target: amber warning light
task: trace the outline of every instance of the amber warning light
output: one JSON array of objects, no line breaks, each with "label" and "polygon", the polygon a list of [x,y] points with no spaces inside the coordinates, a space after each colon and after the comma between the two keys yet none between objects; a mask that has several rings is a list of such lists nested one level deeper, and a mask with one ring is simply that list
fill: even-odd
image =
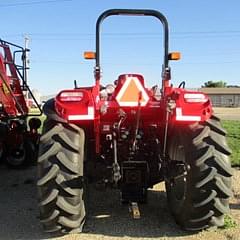
[{"label": "amber warning light", "polygon": [[95,52],[87,51],[85,52],[84,53],[84,59],[96,59],[96,53]]},{"label": "amber warning light", "polygon": [[169,53],[168,58],[170,60],[180,60],[181,58],[181,53],[179,52],[171,52],[173,53]]}]

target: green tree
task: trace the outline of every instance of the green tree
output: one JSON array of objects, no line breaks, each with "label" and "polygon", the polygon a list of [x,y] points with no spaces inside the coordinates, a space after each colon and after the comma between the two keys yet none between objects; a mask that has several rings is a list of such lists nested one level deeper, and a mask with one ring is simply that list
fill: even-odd
[{"label": "green tree", "polygon": [[223,88],[227,87],[227,83],[223,81],[208,81],[207,83],[206,81],[202,87],[206,87],[219,88]]}]

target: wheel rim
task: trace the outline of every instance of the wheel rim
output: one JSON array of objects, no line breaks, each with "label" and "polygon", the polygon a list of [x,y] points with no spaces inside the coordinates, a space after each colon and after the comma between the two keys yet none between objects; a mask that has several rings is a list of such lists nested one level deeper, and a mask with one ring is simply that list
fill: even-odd
[{"label": "wheel rim", "polygon": [[171,185],[172,191],[175,197],[178,201],[182,201],[185,197],[186,187],[186,178],[184,177],[180,177],[182,178],[178,178],[178,180],[176,180],[174,179],[172,183],[171,181]]},{"label": "wheel rim", "polygon": [[179,175],[175,177],[170,179],[171,192],[173,195],[175,200],[179,202],[183,202],[185,198],[187,187],[187,175],[185,159],[185,153],[184,146],[182,145],[176,140],[173,145],[170,154],[170,158],[177,161],[185,163],[184,164],[184,168],[183,172]]}]

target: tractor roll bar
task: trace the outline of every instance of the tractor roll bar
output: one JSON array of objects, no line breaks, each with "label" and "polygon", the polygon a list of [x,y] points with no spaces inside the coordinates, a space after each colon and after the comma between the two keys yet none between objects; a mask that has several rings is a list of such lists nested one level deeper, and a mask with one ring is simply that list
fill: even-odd
[{"label": "tractor roll bar", "polygon": [[110,16],[117,15],[141,16],[151,16],[155,17],[159,19],[163,25],[164,29],[164,68],[168,68],[168,50],[169,34],[168,23],[166,17],[161,13],[155,10],[143,9],[111,9],[102,13],[99,17],[96,24],[96,69],[100,69],[100,26],[104,19]]}]

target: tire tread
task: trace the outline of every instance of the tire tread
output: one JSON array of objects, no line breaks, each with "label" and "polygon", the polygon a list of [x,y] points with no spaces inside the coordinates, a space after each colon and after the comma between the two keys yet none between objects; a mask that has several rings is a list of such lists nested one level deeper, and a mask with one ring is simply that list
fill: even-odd
[{"label": "tire tread", "polygon": [[56,122],[48,117],[44,124],[43,135],[40,140],[40,147],[38,161],[38,179],[37,184],[38,188],[40,216],[41,222],[46,232],[59,232],[63,233],[75,231],[77,232],[81,232],[83,227],[85,216],[85,210],[83,198],[83,188],[75,183],[73,183],[75,179],[83,178],[84,139],[84,131],[77,126],[76,125]]}]

